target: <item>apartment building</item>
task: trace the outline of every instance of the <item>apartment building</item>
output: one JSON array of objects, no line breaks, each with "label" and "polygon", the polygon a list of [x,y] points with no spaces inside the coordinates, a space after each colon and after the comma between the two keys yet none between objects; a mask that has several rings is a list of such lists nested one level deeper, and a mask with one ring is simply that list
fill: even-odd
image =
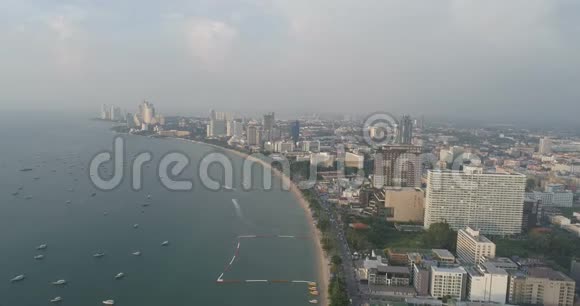
[{"label": "apartment building", "polygon": [[457,255],[462,263],[475,265],[483,262],[485,258],[495,258],[496,247],[494,243],[484,236],[480,234],[480,232],[469,227],[458,230],[457,241]]},{"label": "apartment building", "polygon": [[481,167],[467,167],[462,171],[433,170],[428,172],[427,184],[424,227],[428,229],[432,223],[447,222],[455,231],[467,227],[476,228],[484,234],[497,235],[501,236],[518,234],[521,232],[525,186],[526,176],[521,174],[495,173],[484,173]]}]

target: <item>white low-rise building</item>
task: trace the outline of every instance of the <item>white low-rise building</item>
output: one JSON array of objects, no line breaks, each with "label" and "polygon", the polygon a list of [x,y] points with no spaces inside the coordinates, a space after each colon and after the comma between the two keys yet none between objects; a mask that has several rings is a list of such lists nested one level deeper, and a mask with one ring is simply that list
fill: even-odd
[{"label": "white low-rise building", "polygon": [[431,266],[430,287],[430,292],[431,296],[438,298],[448,297],[449,296],[456,299],[461,300],[465,299],[466,295],[467,273],[463,267],[439,267]]},{"label": "white low-rise building", "polygon": [[503,304],[506,302],[509,282],[509,274],[503,269],[496,267],[492,262],[485,262],[483,263],[466,269],[468,273],[467,292],[467,297],[469,301],[488,302],[493,302]]},{"label": "white low-rise building", "polygon": [[458,230],[457,241],[457,255],[462,262],[468,264],[477,264],[483,262],[484,259],[489,258],[495,258],[496,245],[486,237],[480,234],[480,232],[468,227],[467,228]]}]

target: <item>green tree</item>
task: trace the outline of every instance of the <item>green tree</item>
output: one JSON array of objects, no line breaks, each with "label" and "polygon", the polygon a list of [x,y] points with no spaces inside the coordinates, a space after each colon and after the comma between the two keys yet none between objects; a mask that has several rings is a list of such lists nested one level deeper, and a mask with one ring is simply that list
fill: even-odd
[{"label": "green tree", "polygon": [[423,238],[423,243],[430,248],[442,248],[447,249],[451,251],[455,251],[456,245],[457,234],[454,230],[450,228],[449,224],[445,223],[435,223],[430,226],[428,230],[424,233]]}]

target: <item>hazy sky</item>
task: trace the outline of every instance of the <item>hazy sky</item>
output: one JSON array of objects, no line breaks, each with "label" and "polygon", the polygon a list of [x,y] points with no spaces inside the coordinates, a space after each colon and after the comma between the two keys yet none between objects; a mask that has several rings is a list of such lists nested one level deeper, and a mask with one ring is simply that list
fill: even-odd
[{"label": "hazy sky", "polygon": [[544,116],[574,120],[580,112],[580,1],[576,0],[348,0],[223,0],[155,1],[147,0],[43,1],[0,0],[0,108],[5,109],[48,107],[98,111],[101,103],[114,103],[131,110],[144,98],[152,101],[164,113],[205,111],[210,108],[243,111],[313,111],[358,112],[384,110],[417,114],[463,114],[467,116],[511,115],[539,120]]}]

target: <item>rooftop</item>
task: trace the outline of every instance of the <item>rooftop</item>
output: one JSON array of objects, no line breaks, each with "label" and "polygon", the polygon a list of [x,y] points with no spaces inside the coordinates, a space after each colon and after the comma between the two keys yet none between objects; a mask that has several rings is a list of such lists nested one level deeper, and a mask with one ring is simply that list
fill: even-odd
[{"label": "rooftop", "polygon": [[444,259],[455,259],[455,257],[451,252],[446,249],[432,249],[432,252],[438,257]]},{"label": "rooftop", "polygon": [[551,280],[562,281],[573,281],[572,279],[563,273],[546,267],[539,267],[537,268],[531,268],[529,269],[527,274],[529,277],[542,278],[546,278]]},{"label": "rooftop", "polygon": [[433,272],[453,273],[465,273],[467,272],[464,267],[459,266],[455,267],[440,267],[432,266],[431,268]]}]

